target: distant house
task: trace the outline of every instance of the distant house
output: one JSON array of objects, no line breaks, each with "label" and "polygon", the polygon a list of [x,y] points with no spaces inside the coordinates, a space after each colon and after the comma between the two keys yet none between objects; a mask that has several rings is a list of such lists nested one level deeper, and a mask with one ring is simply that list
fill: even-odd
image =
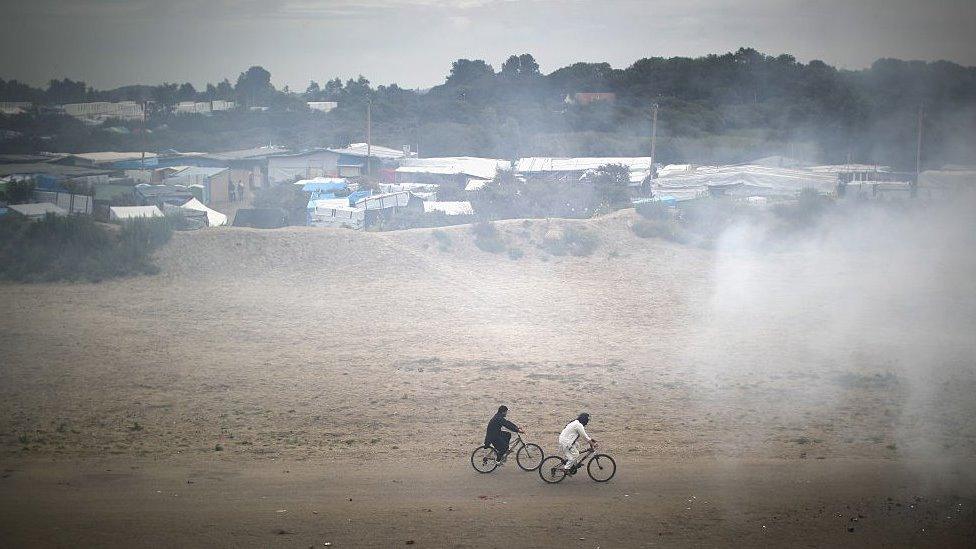
[{"label": "distant house", "polygon": [[121,102],[96,102],[74,103],[61,105],[60,110],[65,114],[89,123],[99,123],[109,119],[134,120],[144,120],[144,109],[142,104],[132,101],[123,101]]},{"label": "distant house", "polygon": [[148,169],[158,165],[158,154],[150,152],[123,152],[107,151],[105,152],[77,153],[68,155],[55,161],[60,164],[72,165],[84,167],[94,167],[113,170],[140,169]]},{"label": "distant house", "polygon": [[330,101],[317,101],[313,102],[306,102],[309,109],[322,112],[329,112],[334,109],[338,107],[338,103]]},{"label": "distant house", "polygon": [[214,112],[226,111],[235,109],[237,104],[233,101],[221,100],[214,100],[210,102],[211,104],[211,110]]},{"label": "distant house", "polygon": [[211,113],[211,102],[206,102],[183,101],[176,104],[174,108],[174,114],[207,114]]},{"label": "distant house", "polygon": [[223,167],[203,167],[189,166],[177,171],[162,180],[164,184],[175,185],[190,188],[196,187],[202,190],[199,198],[206,206],[225,206],[231,203],[240,201],[239,196],[241,189],[231,181],[229,168]]},{"label": "distant house", "polygon": [[160,164],[165,163],[170,166],[227,167],[231,169],[230,178],[235,185],[241,185],[252,191],[258,188],[266,187],[269,181],[268,174],[269,156],[288,154],[287,148],[266,146],[247,149],[210,153],[183,153],[161,160]]},{"label": "distant house", "polygon": [[[268,157],[268,180],[272,184],[292,181],[296,179],[309,179],[317,177],[328,177],[344,175],[339,170],[341,155],[328,149],[316,149],[301,152],[281,153]],[[355,173],[350,175],[359,175],[358,168]]]},{"label": "distant house", "polygon": [[397,183],[426,183],[444,185],[450,185],[456,188],[464,188],[474,179],[485,181],[493,180],[499,170],[511,170],[511,162],[497,159],[470,157],[441,157],[439,158],[406,158],[402,160],[401,165],[395,171],[395,179]]},{"label": "distant house", "polygon": [[589,92],[580,92],[572,95],[573,96],[567,95],[564,101],[568,104],[581,105],[588,105],[595,102],[601,102],[614,103],[616,99],[616,94],[609,92],[597,92],[593,93]]},{"label": "distant house", "polygon": [[564,181],[580,181],[587,173],[609,164],[617,164],[626,166],[629,171],[629,176],[631,185],[639,186],[652,173],[652,163],[650,157],[589,157],[567,158],[533,157],[519,158],[515,166],[515,173],[527,178],[546,178]]},{"label": "distant house", "polygon": [[0,103],[0,114],[7,115],[13,115],[22,114],[33,110],[33,102],[16,102],[4,101]]},{"label": "distant house", "polygon": [[315,149],[299,152],[274,155],[268,158],[268,178],[271,183],[289,182],[298,179],[308,179],[316,177],[355,177],[367,174],[367,161],[376,174],[385,165],[392,165],[408,154],[402,151],[379,146],[368,147],[360,143],[337,149]]}]

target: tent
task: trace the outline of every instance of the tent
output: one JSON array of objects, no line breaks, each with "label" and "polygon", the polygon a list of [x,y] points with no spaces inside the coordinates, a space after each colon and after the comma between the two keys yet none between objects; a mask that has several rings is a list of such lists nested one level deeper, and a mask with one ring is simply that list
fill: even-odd
[{"label": "tent", "polygon": [[68,215],[66,210],[54,204],[48,203],[33,203],[27,204],[8,205],[7,208],[12,212],[20,215],[32,221],[42,220],[48,214],[52,214],[61,217]]},{"label": "tent", "polygon": [[214,227],[227,225],[228,219],[226,215],[208,207],[195,198],[193,198],[180,206],[180,208],[205,212],[207,218],[208,226]]},{"label": "tent", "polygon": [[110,220],[115,221],[120,221],[137,218],[148,218],[163,217],[163,214],[157,206],[142,206],[110,207]]}]

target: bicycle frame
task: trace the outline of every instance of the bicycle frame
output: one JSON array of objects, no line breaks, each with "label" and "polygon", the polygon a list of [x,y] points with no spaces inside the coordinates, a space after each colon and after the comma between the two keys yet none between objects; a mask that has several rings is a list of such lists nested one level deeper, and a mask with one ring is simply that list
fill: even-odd
[{"label": "bicycle frame", "polygon": [[592,457],[592,456],[596,451],[593,446],[589,446],[589,447],[582,451],[579,457],[571,470],[575,471],[581,468],[586,460]]}]

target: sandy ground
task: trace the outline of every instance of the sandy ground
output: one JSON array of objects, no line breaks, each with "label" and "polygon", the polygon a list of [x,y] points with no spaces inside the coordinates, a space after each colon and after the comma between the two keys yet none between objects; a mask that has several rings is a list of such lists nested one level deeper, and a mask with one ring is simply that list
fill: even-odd
[{"label": "sandy ground", "polygon": [[[974,276],[956,282],[951,293],[941,277],[877,278],[877,265],[894,259],[852,253],[829,265],[803,251],[765,255],[729,254],[634,237],[629,213],[591,221],[511,221],[499,225],[511,245],[526,252],[518,261],[476,250],[466,227],[379,234],[297,228],[269,231],[222,229],[178,235],[159,255],[162,275],[87,285],[0,285],[0,461],[13,472],[0,486],[3,509],[14,509],[27,492],[30,500],[2,530],[16,540],[42,540],[31,510],[48,509],[66,518],[64,536],[77,535],[84,513],[107,514],[109,527],[86,532],[94,542],[125,544],[111,529],[139,525],[162,507],[129,490],[213,467],[238,480],[226,485],[232,498],[246,498],[259,485],[280,496],[302,490],[269,477],[283,461],[311,479],[325,467],[341,486],[372,470],[358,485],[373,499],[388,494],[386,477],[420,479],[381,512],[382,502],[360,510],[359,516],[392,517],[400,530],[413,522],[411,496],[443,511],[442,496],[474,518],[487,504],[460,500],[490,487],[468,473],[467,454],[482,439],[485,421],[502,402],[533,440],[552,453],[558,430],[584,408],[594,415],[590,430],[632,472],[611,483],[614,495],[630,483],[651,498],[667,471],[673,498],[694,494],[698,468],[680,465],[690,459],[714,460],[703,474],[725,486],[762,486],[735,501],[739,514],[755,518],[787,508],[800,512],[830,498],[866,505],[919,462],[968,463],[976,457],[976,405]],[[661,525],[677,500],[649,500],[628,512],[599,499],[627,521],[583,498],[589,516],[605,518],[608,546],[648,542],[643,529],[690,532],[687,543],[751,540],[741,516],[729,530],[704,519],[693,527]],[[203,512],[214,500],[198,499],[199,525],[218,524],[221,538],[162,538],[185,518],[168,512],[152,520],[150,541],[268,545],[271,520],[255,527],[253,539],[227,525],[250,524],[251,503]],[[601,236],[601,246],[591,257],[555,257],[537,247],[546,233],[574,222]],[[94,487],[58,504],[57,480],[98,472],[92,460],[107,460],[112,471],[139,466],[116,490]],[[579,491],[544,491],[536,478],[500,481],[502,494],[528,489],[546,505],[565,509],[594,488],[576,478]],[[523,532],[533,545],[547,544],[547,514],[530,499],[519,508],[533,517]],[[816,471],[835,492],[805,492],[789,504],[794,471]],[[394,539],[376,529],[332,530],[338,539],[384,544]],[[512,544],[473,522],[471,546]],[[302,495],[320,502],[318,512],[344,518],[328,491]],[[934,490],[929,497],[973,498],[972,483],[960,483],[952,490]],[[445,545],[453,519],[440,518],[427,538]],[[875,479],[859,488],[853,477],[860,466]],[[926,485],[899,484],[901,502]],[[842,537],[807,537],[812,546],[847,541]],[[436,478],[420,464],[432,461],[447,476]],[[825,523],[802,517],[810,536]],[[297,531],[327,534],[306,521]],[[938,477],[961,469],[932,467]]]},{"label": "sandy ground", "polygon": [[678,546],[823,547],[970,547],[976,533],[975,463],[934,465],[867,461],[804,462],[692,460],[688,461],[623,459],[620,475],[608,484],[597,484],[584,477],[572,477],[557,485],[546,485],[535,475],[507,466],[489,475],[479,475],[463,463],[434,461],[345,463],[265,462],[242,465],[224,457],[207,460],[156,462],[140,460],[84,460],[67,466],[36,462],[6,472],[0,482],[0,538],[9,546],[193,546],[334,547],[669,547]]}]

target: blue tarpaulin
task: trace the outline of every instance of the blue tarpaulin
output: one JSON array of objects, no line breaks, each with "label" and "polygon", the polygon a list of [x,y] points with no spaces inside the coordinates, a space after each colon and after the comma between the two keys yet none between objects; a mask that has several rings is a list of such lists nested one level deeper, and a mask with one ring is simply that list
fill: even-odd
[{"label": "blue tarpaulin", "polygon": [[335,179],[330,181],[319,181],[306,183],[302,188],[303,192],[320,193],[333,193],[348,189],[348,183],[343,179]]},{"label": "blue tarpaulin", "polygon": [[371,195],[371,191],[365,190],[359,190],[361,191],[356,191],[348,195],[349,205],[351,206],[355,206],[356,202],[363,198],[367,197]]}]

